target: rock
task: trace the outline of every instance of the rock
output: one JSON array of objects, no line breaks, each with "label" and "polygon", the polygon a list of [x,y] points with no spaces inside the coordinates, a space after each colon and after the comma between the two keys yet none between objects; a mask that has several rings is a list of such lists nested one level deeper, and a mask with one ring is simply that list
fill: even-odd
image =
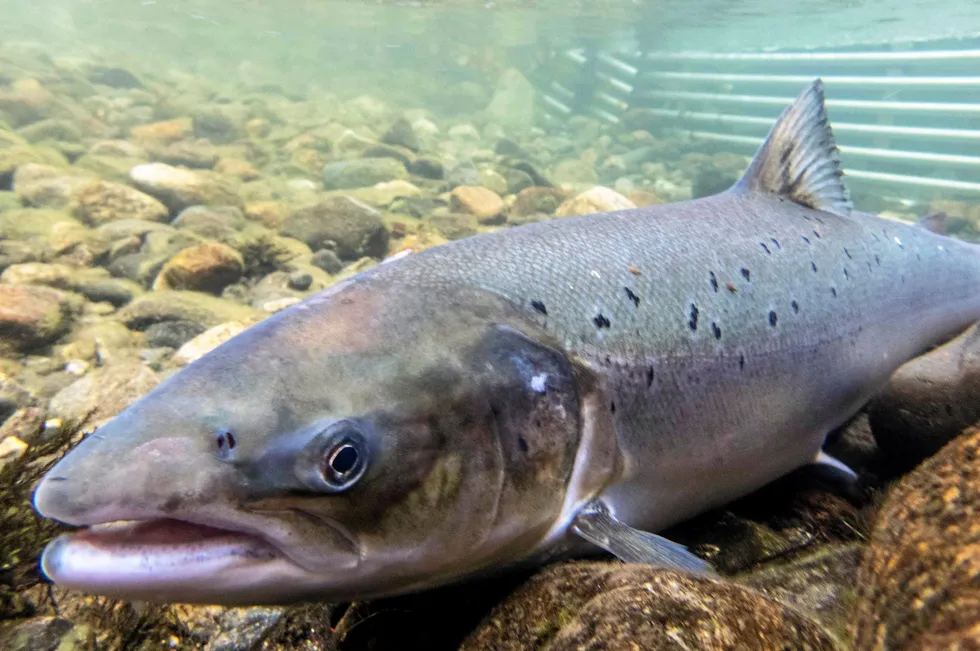
[{"label": "rock", "polygon": [[869,421],[884,462],[893,475],[908,471],[958,435],[966,427],[980,421],[980,331],[975,326],[942,347],[906,363],[893,374],[887,386],[868,405]]},{"label": "rock", "polygon": [[255,118],[248,121],[245,126],[246,133],[251,137],[259,139],[267,137],[271,131],[271,125],[268,120],[260,118]]},{"label": "rock", "polygon": [[[275,271],[262,278],[250,291],[251,306],[268,312],[268,304],[287,299],[301,300],[310,294],[319,291],[332,284],[332,278],[321,269],[312,265],[293,264],[289,270]],[[300,279],[304,281],[296,285],[294,279]],[[307,285],[307,279],[302,276],[309,276]]]},{"label": "rock", "polygon": [[258,316],[258,312],[246,306],[205,294],[187,291],[160,291],[143,295],[121,309],[117,315],[118,320],[133,330],[143,330],[156,323],[175,320],[191,321],[209,327],[230,321],[244,320]]},{"label": "rock", "polygon": [[17,143],[4,147],[0,141],[0,187],[10,188],[13,174],[18,167],[30,163],[49,165],[58,168],[67,168],[68,162],[64,156],[56,150],[49,147]]},{"label": "rock", "polygon": [[494,170],[489,168],[485,168],[480,171],[479,176],[480,181],[479,185],[488,189],[500,195],[505,195],[508,191],[508,184],[506,179],[500,174]]},{"label": "rock", "polygon": [[412,174],[423,178],[439,180],[444,177],[444,171],[442,163],[437,158],[426,156],[419,156],[414,160],[407,164],[407,170]]},{"label": "rock", "polygon": [[586,186],[593,185],[597,182],[598,178],[592,163],[577,158],[561,160],[555,167],[551,176],[554,182],[567,186]]},{"label": "rock", "polygon": [[190,207],[180,212],[171,224],[176,228],[187,231],[202,237],[226,242],[234,238],[245,225],[244,213],[237,206],[197,206]]},{"label": "rock", "polygon": [[977,623],[980,619],[980,429],[972,428],[940,450],[892,489],[881,509],[857,577],[857,597],[852,629],[854,648],[863,651],[894,649],[936,650],[978,648],[980,635]]},{"label": "rock", "polygon": [[368,187],[378,183],[401,179],[407,179],[408,175],[404,165],[400,162],[391,158],[363,158],[353,160],[332,162],[324,166],[322,176],[324,187],[328,190],[333,190]]},{"label": "rock", "polygon": [[414,152],[419,151],[420,147],[418,138],[413,130],[412,123],[403,116],[394,122],[384,134],[380,140],[384,143],[404,147]]},{"label": "rock", "polygon": [[20,79],[12,83],[8,89],[0,90],[0,114],[6,115],[13,126],[21,126],[47,118],[55,104],[55,96],[36,79]]},{"label": "rock", "polygon": [[377,184],[369,188],[361,188],[345,191],[345,194],[373,206],[386,207],[392,204],[396,199],[410,197],[419,197],[422,193],[421,189],[406,180],[396,180]]},{"label": "rock", "polygon": [[239,279],[244,272],[244,261],[242,255],[227,245],[215,242],[206,242],[181,251],[165,264],[153,285],[155,291],[174,289],[179,290],[192,290],[219,294],[223,288]]},{"label": "rock", "polygon": [[28,142],[35,143],[47,140],[51,140],[74,143],[80,143],[83,137],[82,132],[73,122],[63,119],[46,119],[31,124],[18,131]]},{"label": "rock", "polygon": [[8,622],[0,628],[0,646],[7,651],[55,651],[81,648],[85,642],[84,632],[78,631],[72,622],[62,617],[52,616],[41,616],[19,621],[15,620]]},{"label": "rock", "polygon": [[533,123],[535,110],[535,91],[533,85],[517,70],[512,68],[505,71],[498,79],[493,97],[486,109],[487,117],[494,122],[507,127],[525,129],[530,127]]},{"label": "rock", "polygon": [[311,259],[311,263],[331,275],[338,273],[343,267],[343,263],[334,251],[327,249],[321,249],[315,253]]},{"label": "rock", "polygon": [[88,373],[60,391],[51,399],[49,407],[51,413],[67,422],[75,423],[80,426],[97,426],[106,422],[158,384],[160,380],[152,370],[140,362],[131,360],[122,360],[107,364]]},{"label": "rock", "polygon": [[129,302],[133,297],[141,292],[141,287],[128,281],[110,278],[108,272],[101,268],[79,268],[64,264],[23,263],[9,266],[0,276],[0,282],[14,284],[39,284],[78,293],[95,302],[106,301],[118,306]]},{"label": "rock", "polygon": [[200,324],[188,321],[175,320],[173,321],[166,321],[152,325],[144,332],[146,346],[152,348],[178,348],[206,330],[206,328]]},{"label": "rock", "polygon": [[488,189],[477,186],[459,186],[454,189],[450,196],[450,207],[453,211],[472,214],[483,224],[501,223],[504,204],[500,196]]},{"label": "rock", "polygon": [[145,343],[143,335],[133,332],[120,323],[109,320],[103,320],[83,327],[73,332],[69,343],[59,347],[59,356],[63,359],[81,359],[101,364],[133,356],[135,350]]},{"label": "rock", "polygon": [[297,271],[290,274],[288,280],[288,288],[301,292],[307,291],[313,283],[313,278],[311,274]]},{"label": "rock", "polygon": [[563,217],[635,208],[636,206],[624,196],[606,187],[597,186],[561,203],[556,212],[556,216]]},{"label": "rock", "polygon": [[35,398],[30,391],[19,384],[15,379],[0,371],[0,423],[4,422],[7,418],[20,409],[26,408],[30,406],[35,402]]},{"label": "rock", "polygon": [[67,332],[71,325],[73,315],[80,309],[80,305],[68,295],[58,290],[40,286],[0,284],[0,350],[28,351],[52,342]]},{"label": "rock", "polygon": [[413,151],[404,147],[380,143],[369,146],[363,150],[362,157],[367,158],[392,158],[400,162],[404,165],[408,165],[416,157]]},{"label": "rock", "polygon": [[525,217],[535,214],[553,215],[565,198],[566,193],[558,189],[532,186],[522,189],[517,195],[511,210],[512,216]]},{"label": "rock", "polygon": [[194,134],[199,138],[205,138],[216,144],[228,144],[240,138],[243,134],[230,110],[223,108],[214,108],[216,109],[197,111],[192,117]]},{"label": "rock", "polygon": [[507,182],[508,186],[508,192],[512,194],[517,194],[525,189],[536,186],[535,179],[526,171],[512,167],[501,167],[500,172]]},{"label": "rock", "polygon": [[39,208],[49,208],[54,209],[66,207],[71,201],[73,194],[77,188],[92,181],[84,177],[73,176],[62,169],[52,166],[33,163],[28,163],[18,167],[13,178],[13,190],[20,198],[23,205]]},{"label": "rock", "polygon": [[181,346],[174,355],[173,362],[179,365],[185,365],[201,357],[231,338],[239,334],[258,321],[257,318],[243,320],[224,323],[214,326],[191,339]]},{"label": "rock", "polygon": [[286,216],[286,207],[284,202],[276,201],[254,201],[246,204],[244,208],[244,215],[248,220],[256,222],[268,228],[277,229],[280,227]]},{"label": "rock", "polygon": [[466,213],[442,212],[432,214],[429,218],[429,224],[450,240],[462,239],[474,235],[478,232],[479,223],[474,215]]},{"label": "rock", "polygon": [[550,651],[601,649],[605,651],[720,649],[780,649],[837,651],[837,643],[818,624],[801,613],[748,588],[730,582],[647,566],[610,563],[569,563],[546,568],[496,608],[459,649],[463,651],[491,650],[504,651],[546,648]]},{"label": "rock", "polygon": [[15,436],[6,436],[0,440],[0,473],[7,464],[21,458],[26,452],[29,445]]},{"label": "rock", "polygon": [[169,216],[168,208],[158,200],[131,187],[107,181],[97,181],[78,188],[74,193],[75,204],[73,210],[74,216],[83,222],[96,227],[111,221],[126,219],[133,219],[149,221],[166,221]]},{"label": "rock", "polygon": [[196,172],[171,166],[164,163],[148,163],[133,167],[129,177],[138,188],[158,199],[169,208],[172,213],[176,213],[192,205],[240,205],[240,200],[231,184],[221,177],[201,171]]},{"label": "rock", "polygon": [[185,139],[191,134],[192,124],[190,120],[185,118],[157,122],[133,127],[130,131],[131,136],[138,141],[144,141],[173,142]]},{"label": "rock", "polygon": [[88,154],[96,156],[103,156],[136,159],[146,159],[147,155],[146,151],[142,148],[125,140],[103,140],[95,143],[88,149]]},{"label": "rock", "polygon": [[787,606],[812,615],[840,639],[848,639],[847,629],[850,624],[854,607],[856,574],[864,549],[863,544],[851,543],[827,548],[803,557],[755,571],[742,578],[740,582]]},{"label": "rock", "polygon": [[311,249],[332,248],[341,259],[355,259],[362,256],[383,257],[387,250],[388,234],[379,212],[363,203],[347,196],[331,196],[314,205],[296,211],[285,220],[282,230],[283,234],[305,242]]},{"label": "rock", "polygon": [[212,169],[219,159],[217,153],[210,141],[203,139],[183,140],[172,143],[155,152],[155,158],[160,161],[175,166],[183,166],[198,169]]},{"label": "rock", "polygon": [[215,171],[230,177],[234,177],[243,181],[251,181],[262,177],[258,170],[247,160],[236,158],[221,158],[215,167]]},{"label": "rock", "polygon": [[180,251],[201,243],[201,239],[194,234],[169,228],[147,232],[142,238],[138,253],[120,255],[113,258],[109,265],[109,269],[113,276],[128,278],[145,286],[150,286],[166,262]]},{"label": "rock", "polygon": [[123,68],[115,67],[96,66],[89,72],[88,77],[90,82],[120,89],[129,89],[142,88],[143,85],[135,74]]}]

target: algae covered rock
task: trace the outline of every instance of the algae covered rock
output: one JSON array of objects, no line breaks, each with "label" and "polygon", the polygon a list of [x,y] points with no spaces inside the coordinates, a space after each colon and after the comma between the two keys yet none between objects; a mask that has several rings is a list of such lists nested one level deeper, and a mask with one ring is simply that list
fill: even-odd
[{"label": "algae covered rock", "polygon": [[503,602],[463,644],[460,651],[515,651],[541,647],[554,651],[601,649],[611,651],[632,651],[636,649],[747,649],[781,649],[834,651],[838,648],[834,639],[815,622],[799,612],[746,587],[725,580],[708,578],[648,566],[613,563],[569,563],[546,568]]},{"label": "algae covered rock", "polygon": [[324,187],[328,190],[336,190],[369,187],[378,183],[408,178],[408,174],[403,163],[392,158],[383,158],[366,158],[328,163],[323,169],[322,176]]},{"label": "algae covered rock", "polygon": [[119,311],[117,318],[129,328],[135,330],[144,330],[155,323],[172,320],[183,320],[197,323],[210,327],[229,321],[245,320],[262,314],[249,307],[237,303],[198,292],[173,290],[152,292],[139,297]]},{"label": "algae covered rock", "polygon": [[936,452],[970,425],[980,421],[980,331],[975,326],[947,344],[905,364],[894,373],[885,389],[870,402],[868,412],[871,428],[882,454],[883,462],[894,472],[907,471]]},{"label": "algae covered rock", "polygon": [[218,175],[204,171],[193,171],[168,165],[164,163],[148,163],[133,167],[130,173],[130,179],[140,189],[158,199],[169,208],[171,212],[178,212],[191,205],[240,205],[241,201],[230,181]]},{"label": "algae covered rock", "polygon": [[857,577],[857,597],[853,628],[854,647],[860,651],[964,649],[980,647],[980,472],[980,429],[972,428],[950,443],[906,477],[891,491],[880,512]]},{"label": "algae covered rock", "polygon": [[450,195],[450,208],[456,212],[472,214],[483,224],[500,223],[505,206],[500,196],[487,188],[476,186],[457,186]]},{"label": "algae covered rock", "polygon": [[244,273],[244,261],[242,255],[229,246],[216,242],[206,242],[179,252],[164,265],[154,284],[154,290],[180,289],[201,291],[217,294],[228,285],[237,281]]},{"label": "algae covered rock", "polygon": [[95,369],[80,378],[57,393],[50,401],[50,410],[52,414],[66,421],[86,426],[102,424],[110,419],[159,383],[159,379],[154,372],[139,360],[123,359]]},{"label": "algae covered rock", "polygon": [[313,250],[329,247],[342,259],[356,259],[363,256],[382,257],[387,250],[388,234],[379,211],[349,196],[330,196],[316,204],[297,210],[286,219],[282,228],[282,234],[303,241]]},{"label": "algae covered rock", "polygon": [[80,308],[78,298],[52,288],[30,285],[0,284],[0,349],[27,351],[52,342],[68,331],[74,315]]},{"label": "algae covered rock", "polygon": [[132,219],[161,222],[167,220],[169,216],[168,208],[158,200],[129,186],[107,181],[99,181],[79,187],[74,193],[75,204],[73,212],[76,217],[87,224],[98,226],[113,221],[125,219]]},{"label": "algae covered rock", "polygon": [[558,207],[555,214],[559,217],[564,217],[635,208],[636,206],[629,199],[612,189],[601,186],[597,186],[565,201]]}]

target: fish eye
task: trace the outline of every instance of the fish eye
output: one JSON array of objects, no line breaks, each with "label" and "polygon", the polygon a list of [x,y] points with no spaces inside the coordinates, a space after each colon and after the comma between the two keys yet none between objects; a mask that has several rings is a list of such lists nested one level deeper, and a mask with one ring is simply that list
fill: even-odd
[{"label": "fish eye", "polygon": [[351,439],[345,438],[339,442],[327,452],[323,473],[326,480],[331,484],[341,485],[351,481],[363,467],[361,460],[361,454],[357,442]]},{"label": "fish eye", "polygon": [[342,421],[333,423],[314,437],[307,445],[298,458],[296,469],[298,476],[308,488],[321,492],[339,492],[349,489],[362,477],[368,466],[368,451],[365,438],[355,424],[349,421]]}]

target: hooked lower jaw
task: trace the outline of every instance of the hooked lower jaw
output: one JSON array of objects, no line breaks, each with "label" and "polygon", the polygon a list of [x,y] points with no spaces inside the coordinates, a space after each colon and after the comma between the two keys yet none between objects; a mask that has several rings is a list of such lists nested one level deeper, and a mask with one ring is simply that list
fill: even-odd
[{"label": "hooked lower jaw", "polygon": [[229,592],[248,591],[249,586],[261,583],[277,565],[279,575],[293,566],[276,548],[259,538],[247,534],[179,521],[161,519],[148,521],[107,523],[61,536],[50,542],[42,554],[41,567],[46,576],[59,585],[78,590],[123,598],[159,601],[221,601]]}]

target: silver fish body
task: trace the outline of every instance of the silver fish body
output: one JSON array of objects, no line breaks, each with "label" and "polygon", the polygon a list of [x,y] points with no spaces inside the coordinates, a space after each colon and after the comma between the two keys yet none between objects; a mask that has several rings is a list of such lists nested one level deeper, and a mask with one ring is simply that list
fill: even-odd
[{"label": "silver fish body", "polygon": [[68,454],[39,484],[34,503],[41,514],[89,529],[53,541],[42,563],[51,579],[69,587],[129,598],[227,603],[269,603],[308,598],[349,599],[403,593],[597,544],[629,560],[661,561],[697,571],[699,562],[679,546],[648,534],[749,492],[817,458],[826,433],[851,416],[904,362],[980,319],[980,255],[977,247],[913,226],[853,211],[847,200],[818,82],[783,114],[741,182],[729,192],[694,201],[544,222],[462,240],[378,266],[256,325],[174,375]]}]

